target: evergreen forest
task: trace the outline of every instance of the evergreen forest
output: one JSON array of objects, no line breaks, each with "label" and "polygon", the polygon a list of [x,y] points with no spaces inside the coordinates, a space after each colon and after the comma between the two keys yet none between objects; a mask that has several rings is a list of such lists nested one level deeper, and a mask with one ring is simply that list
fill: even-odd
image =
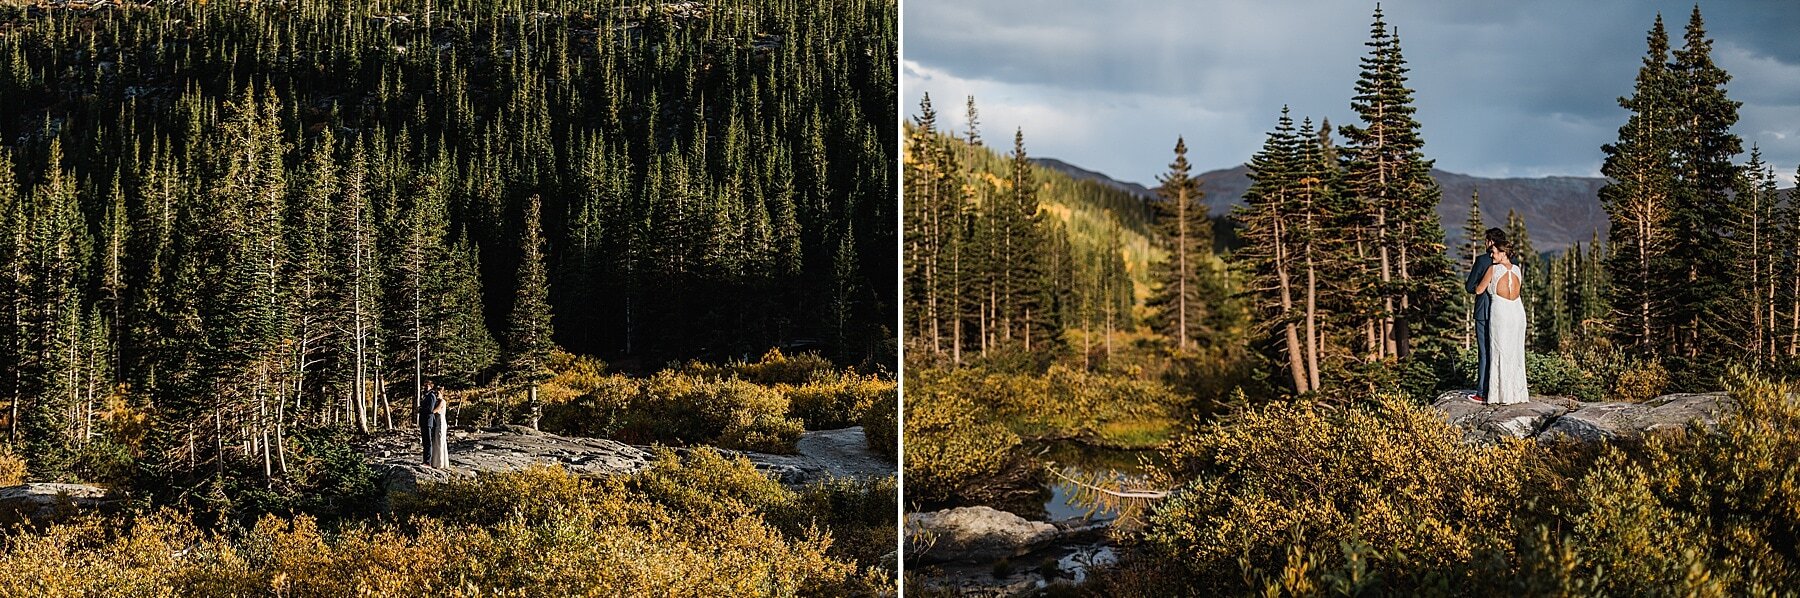
[{"label": "evergreen forest", "polygon": [[[782,487],[741,461],[681,453],[628,482],[575,479],[559,471],[530,471],[419,492],[429,506],[384,508],[366,443],[409,427],[426,381],[447,389],[454,426],[514,426],[634,442],[790,453],[803,430],[872,422],[871,445],[892,455],[897,341],[897,4],[891,0],[678,2],[502,0],[54,2],[0,2],[0,361],[0,482],[87,482],[132,499],[133,514],[168,518],[126,529],[95,521],[6,541],[4,559],[28,593],[218,595],[387,593],[361,573],[390,569],[366,547],[484,542],[495,550],[398,583],[470,595],[535,586],[528,564],[496,572],[487,559],[550,558],[540,534],[563,529],[587,558],[646,547],[646,576],[615,568],[566,578],[569,594],[864,593],[880,590],[896,488],[891,478],[810,488]],[[237,578],[198,558],[138,570],[129,557],[90,556],[85,569],[33,573],[35,554],[149,539],[216,543],[251,551]],[[343,561],[289,574],[257,538],[312,538],[314,522]],[[689,544],[747,555],[754,565],[724,567]],[[494,527],[533,508],[541,515],[518,529]],[[790,375],[748,379],[758,364]],[[616,504],[649,505],[617,518]],[[709,547],[719,533],[743,540]]]}]

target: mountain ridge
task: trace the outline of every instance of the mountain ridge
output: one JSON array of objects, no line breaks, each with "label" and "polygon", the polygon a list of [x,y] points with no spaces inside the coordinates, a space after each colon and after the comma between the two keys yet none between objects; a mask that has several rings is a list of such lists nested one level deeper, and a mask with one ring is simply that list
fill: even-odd
[{"label": "mountain ridge", "polygon": [[[1488,178],[1433,169],[1431,174],[1439,183],[1444,195],[1437,210],[1449,243],[1460,241],[1462,226],[1468,215],[1469,198],[1479,190],[1484,223],[1489,226],[1504,226],[1508,211],[1516,211],[1524,218],[1535,248],[1541,251],[1561,251],[1577,243],[1587,243],[1607,228],[1607,219],[1597,194],[1607,180],[1599,177],[1557,176],[1530,178]],[[1243,195],[1250,185],[1247,165],[1206,171],[1197,175],[1208,206],[1215,217],[1226,214],[1231,206],[1241,205]],[[1089,180],[1148,199],[1157,197],[1152,189],[1141,184],[1115,179],[1101,172],[1090,170],[1057,158],[1044,157],[1032,159],[1040,166],[1061,172],[1075,178]]]}]

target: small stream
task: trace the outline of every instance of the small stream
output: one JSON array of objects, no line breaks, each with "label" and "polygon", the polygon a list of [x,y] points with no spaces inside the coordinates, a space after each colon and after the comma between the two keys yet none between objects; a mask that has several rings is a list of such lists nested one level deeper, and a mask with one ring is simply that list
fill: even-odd
[{"label": "small stream", "polygon": [[[1042,458],[1079,477],[1103,477],[1130,478],[1144,475],[1144,460],[1159,457],[1154,451],[1103,448],[1074,443],[1058,443],[1048,447]],[[1117,510],[1107,509],[1090,512],[1087,507],[1071,503],[1077,489],[1072,483],[1048,475],[1043,486],[1048,495],[1043,505],[1047,521],[1060,521],[1084,517],[1092,521],[1109,521],[1118,517]]]}]

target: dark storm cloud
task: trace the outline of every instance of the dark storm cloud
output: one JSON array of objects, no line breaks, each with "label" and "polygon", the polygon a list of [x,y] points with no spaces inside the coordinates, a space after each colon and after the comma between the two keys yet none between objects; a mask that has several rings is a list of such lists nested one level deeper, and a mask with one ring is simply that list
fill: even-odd
[{"label": "dark storm cloud", "polygon": [[[1033,154],[1058,157],[1129,180],[1148,182],[1162,169],[1177,133],[1189,138],[1195,162],[1210,169],[1243,162],[1257,147],[1285,103],[1297,114],[1350,122],[1349,98],[1370,29],[1371,3],[1330,0],[1238,0],[1229,2],[1033,0],[908,0],[905,4],[906,96],[915,106],[922,92],[931,92],[945,121],[959,123],[963,95],[976,94],[988,138],[997,139],[1021,126]],[[1653,18],[1660,10],[1678,46],[1692,3],[1642,0],[1471,2],[1390,0],[1382,4],[1389,25],[1399,28],[1430,156],[1448,170],[1491,176],[1596,175],[1601,161],[1600,145],[1613,139],[1625,116],[1616,99],[1630,92]],[[1790,33],[1800,21],[1800,3],[1773,0],[1702,4],[1716,60],[1734,75],[1728,93],[1745,104],[1737,131],[1790,178],[1800,158],[1800,37]]]}]

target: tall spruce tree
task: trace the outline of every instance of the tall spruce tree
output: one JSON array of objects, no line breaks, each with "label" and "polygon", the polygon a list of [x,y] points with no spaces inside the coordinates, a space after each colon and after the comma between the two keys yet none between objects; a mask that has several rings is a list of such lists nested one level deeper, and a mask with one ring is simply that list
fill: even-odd
[{"label": "tall spruce tree", "polygon": [[1669,68],[1672,106],[1678,109],[1672,154],[1676,177],[1670,212],[1671,239],[1663,274],[1675,277],[1653,282],[1656,292],[1669,294],[1668,329],[1674,336],[1669,352],[1684,380],[1700,382],[1720,372],[1723,362],[1740,351],[1736,341],[1743,334],[1740,288],[1732,272],[1742,256],[1738,246],[1730,241],[1739,222],[1732,190],[1736,187],[1740,168],[1732,162],[1742,150],[1740,138],[1729,130],[1737,122],[1739,102],[1728,99],[1724,87],[1731,77],[1714,63],[1699,8],[1695,6],[1685,31],[1683,47],[1674,51]]},{"label": "tall spruce tree", "polygon": [[1376,287],[1380,296],[1375,353],[1382,357],[1408,357],[1417,347],[1435,356],[1448,347],[1454,316],[1447,313],[1454,282],[1436,209],[1442,191],[1430,175],[1432,162],[1424,157],[1418,123],[1413,119],[1412,90],[1407,87],[1407,69],[1398,38],[1392,34],[1377,7],[1371,29],[1370,52],[1364,57],[1352,104],[1362,124],[1340,128],[1348,143],[1343,147],[1345,192],[1361,204],[1357,211],[1371,215],[1367,255],[1381,283]]},{"label": "tall spruce tree", "polygon": [[1648,35],[1648,50],[1639,70],[1633,95],[1620,98],[1619,104],[1633,114],[1619,130],[1619,141],[1602,147],[1607,156],[1601,168],[1609,182],[1598,192],[1609,217],[1611,254],[1607,265],[1612,281],[1610,302],[1615,310],[1613,332],[1617,345],[1659,354],[1667,350],[1668,338],[1663,327],[1671,320],[1665,309],[1669,295],[1658,291],[1658,286],[1670,282],[1668,252],[1674,230],[1670,222],[1675,208],[1674,141],[1678,119],[1674,75],[1668,64],[1669,42],[1660,13]]},{"label": "tall spruce tree", "polygon": [[549,304],[541,220],[541,200],[534,195],[524,203],[520,242],[520,258],[516,280],[514,300],[508,321],[507,335],[508,369],[512,383],[525,386],[527,393],[527,424],[536,430],[542,407],[538,394],[538,386],[550,376],[549,361],[553,347],[551,339],[551,308]]},{"label": "tall spruce tree", "polygon": [[1212,225],[1198,180],[1190,175],[1185,139],[1178,137],[1174,150],[1175,157],[1166,174],[1160,176],[1157,192],[1162,201],[1153,203],[1157,228],[1169,250],[1167,260],[1156,265],[1155,277],[1160,287],[1148,305],[1158,311],[1152,325],[1170,340],[1178,351],[1190,351],[1207,332],[1201,328],[1207,319],[1206,307],[1201,300],[1202,284],[1199,278],[1204,259],[1211,256],[1213,242]]}]

